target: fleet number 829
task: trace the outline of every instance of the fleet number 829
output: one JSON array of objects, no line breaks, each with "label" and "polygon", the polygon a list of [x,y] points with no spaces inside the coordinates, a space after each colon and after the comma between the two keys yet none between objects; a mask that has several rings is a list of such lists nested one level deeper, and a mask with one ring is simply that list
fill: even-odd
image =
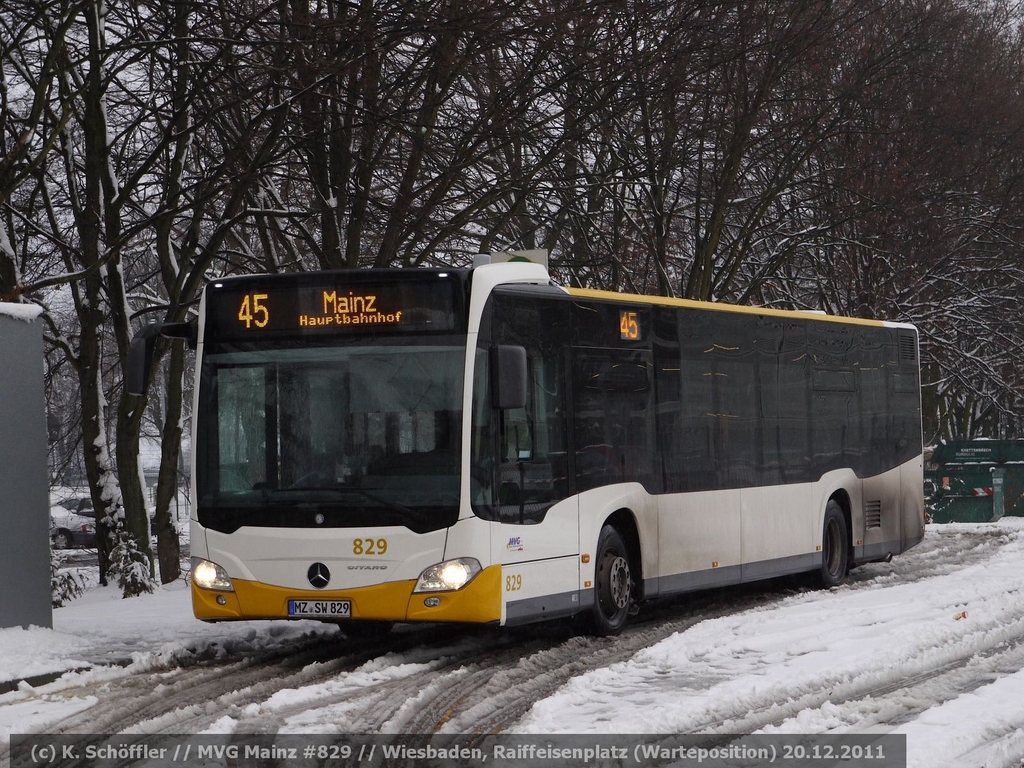
[{"label": "fleet number 829", "polygon": [[363,556],[384,555],[387,551],[388,547],[388,543],[385,538],[373,539],[368,538],[366,539],[354,539],[352,551],[354,555]]}]

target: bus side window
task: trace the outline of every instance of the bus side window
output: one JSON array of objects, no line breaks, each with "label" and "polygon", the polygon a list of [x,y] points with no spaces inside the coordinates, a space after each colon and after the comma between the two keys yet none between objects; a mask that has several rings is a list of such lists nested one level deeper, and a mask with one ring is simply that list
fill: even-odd
[{"label": "bus side window", "polygon": [[573,367],[575,407],[576,478],[578,491],[618,482],[640,482],[650,489],[654,480],[653,451],[654,433],[650,354],[637,350],[581,349],[576,351]]}]

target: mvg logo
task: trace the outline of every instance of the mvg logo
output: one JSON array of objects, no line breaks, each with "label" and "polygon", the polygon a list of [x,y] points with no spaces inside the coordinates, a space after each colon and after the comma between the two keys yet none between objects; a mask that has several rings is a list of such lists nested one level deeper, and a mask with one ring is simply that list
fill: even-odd
[{"label": "mvg logo", "polygon": [[524,547],[520,535],[515,537],[510,537],[510,538],[507,544],[507,550],[512,551],[524,551]]}]

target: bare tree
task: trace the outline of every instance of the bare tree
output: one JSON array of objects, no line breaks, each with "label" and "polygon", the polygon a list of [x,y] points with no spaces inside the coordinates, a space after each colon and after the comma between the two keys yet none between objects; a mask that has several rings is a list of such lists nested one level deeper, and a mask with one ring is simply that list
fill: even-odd
[{"label": "bare tree", "polygon": [[[1024,159],[1024,103],[1017,88],[1023,64],[1020,33],[1014,16],[997,3],[972,7],[950,1],[904,10],[896,17],[904,45],[889,75],[863,84],[858,102],[849,108],[849,129],[828,148],[828,165],[843,172],[836,185],[835,227],[828,247],[809,254],[803,274],[813,274],[818,303],[829,309],[858,316],[909,320],[922,326],[927,439],[997,433],[1000,415],[1017,411],[1024,346],[1020,324],[1006,321],[1013,313],[1024,275],[1014,255],[1021,247],[1021,164]],[[866,27],[847,42],[850,57],[867,50],[892,50],[894,23]]]}]

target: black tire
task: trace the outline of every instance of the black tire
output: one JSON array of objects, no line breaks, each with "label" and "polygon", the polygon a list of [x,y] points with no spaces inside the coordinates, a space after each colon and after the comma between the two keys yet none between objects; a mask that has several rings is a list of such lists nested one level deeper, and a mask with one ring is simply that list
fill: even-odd
[{"label": "black tire", "polygon": [[59,549],[69,549],[72,545],[72,538],[69,532],[62,530],[58,530],[53,536],[52,540],[54,548]]},{"label": "black tire", "polygon": [[849,537],[845,517],[839,504],[834,500],[830,500],[826,507],[824,520],[822,546],[822,561],[819,577],[820,585],[824,588],[831,588],[844,582],[849,572],[850,560]]},{"label": "black tire", "polygon": [[592,632],[599,636],[611,636],[619,634],[625,626],[631,606],[633,587],[629,555],[622,537],[614,527],[607,525],[602,529],[598,541],[594,585],[594,603],[592,613]]}]

